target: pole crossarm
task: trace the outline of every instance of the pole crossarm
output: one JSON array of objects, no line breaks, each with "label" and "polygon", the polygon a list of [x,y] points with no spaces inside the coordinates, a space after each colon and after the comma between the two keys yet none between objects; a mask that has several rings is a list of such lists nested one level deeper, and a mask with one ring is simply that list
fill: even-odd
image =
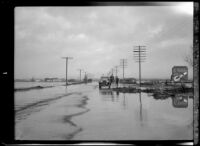
[{"label": "pole crossarm", "polygon": [[133,57],[146,57],[148,56],[142,56],[144,55],[140,56],[142,55],[138,56],[140,55],[136,56]]},{"label": "pole crossarm", "polygon": [[135,52],[147,52],[143,50],[135,50],[137,51],[132,51]]},{"label": "pole crossarm", "polygon": [[61,57],[64,59],[68,58],[69,59],[73,59],[73,57]]},{"label": "pole crossarm", "polygon": [[138,45],[140,46],[133,46],[137,48],[138,47],[143,48],[141,47],[145,47],[147,46],[142,46]]}]

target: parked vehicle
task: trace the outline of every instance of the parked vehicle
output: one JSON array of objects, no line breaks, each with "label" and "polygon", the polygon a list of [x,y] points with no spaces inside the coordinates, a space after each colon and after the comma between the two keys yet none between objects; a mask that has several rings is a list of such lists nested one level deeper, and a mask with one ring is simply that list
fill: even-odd
[{"label": "parked vehicle", "polygon": [[99,81],[99,88],[101,89],[103,85],[105,87],[106,86],[110,89],[111,84],[110,79],[110,78],[106,76],[102,76]]}]

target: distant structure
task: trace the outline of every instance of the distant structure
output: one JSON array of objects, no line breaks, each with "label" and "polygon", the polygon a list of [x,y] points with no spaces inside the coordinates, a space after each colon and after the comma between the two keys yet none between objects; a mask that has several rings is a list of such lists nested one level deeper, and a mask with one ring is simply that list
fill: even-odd
[{"label": "distant structure", "polygon": [[136,82],[136,79],[134,78],[125,78],[121,80],[120,79],[120,83],[133,84],[137,83]]},{"label": "distant structure", "polygon": [[171,81],[176,82],[183,82],[188,81],[188,67],[186,66],[174,66],[172,69]]},{"label": "distant structure", "polygon": [[59,79],[57,78],[45,78],[44,81],[46,82],[50,82],[57,81]]},{"label": "distant structure", "polygon": [[30,81],[33,82],[35,82],[35,79],[32,77]]}]

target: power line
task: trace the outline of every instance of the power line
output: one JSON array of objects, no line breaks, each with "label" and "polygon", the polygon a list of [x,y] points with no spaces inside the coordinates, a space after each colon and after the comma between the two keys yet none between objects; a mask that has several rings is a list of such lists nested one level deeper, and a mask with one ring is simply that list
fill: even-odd
[{"label": "power line", "polygon": [[71,57],[63,57],[61,58],[66,59],[66,87],[68,85],[67,78],[68,65],[68,60],[70,59],[74,59]]}]

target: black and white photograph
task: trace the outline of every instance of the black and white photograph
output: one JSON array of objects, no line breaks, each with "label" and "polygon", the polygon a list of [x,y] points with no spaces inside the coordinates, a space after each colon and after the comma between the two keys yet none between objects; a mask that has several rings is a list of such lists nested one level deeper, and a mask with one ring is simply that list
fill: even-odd
[{"label": "black and white photograph", "polygon": [[47,141],[52,140],[70,141],[77,140],[85,141],[90,140],[98,141],[133,140],[193,140],[194,136],[194,117],[193,113],[194,101],[194,64],[193,60],[194,2],[165,2],[164,4],[156,5],[106,5],[84,6],[17,6],[14,10],[14,128],[14,140],[43,140]]}]

